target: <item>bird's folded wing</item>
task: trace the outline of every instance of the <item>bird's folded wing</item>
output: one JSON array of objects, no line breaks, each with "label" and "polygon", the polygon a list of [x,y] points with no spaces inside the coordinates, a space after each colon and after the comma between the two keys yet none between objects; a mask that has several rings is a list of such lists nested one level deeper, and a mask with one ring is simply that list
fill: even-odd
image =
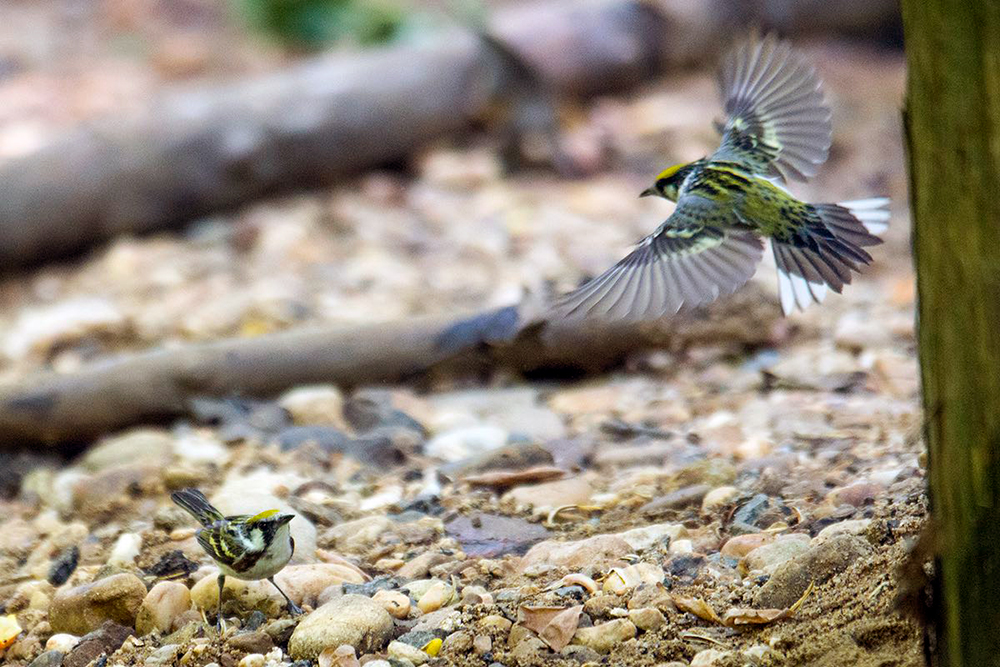
[{"label": "bird's folded wing", "polygon": [[555,312],[566,317],[594,317],[631,321],[650,320],[713,301],[717,296],[730,294],[743,285],[752,277],[762,256],[763,245],[759,237],[750,231],[726,229],[687,221],[685,199],[682,199],[672,216],[655,232],[641,241],[636,249],[604,273],[558,299],[553,307]]},{"label": "bird's folded wing", "polygon": [[787,43],[769,36],[762,39],[753,38],[736,46],[724,57],[719,73],[719,86],[727,116],[721,145],[711,159],[733,161],[758,174],[803,180],[813,176],[828,157],[832,133],[829,107],[825,104],[819,81],[814,69],[803,61]]},{"label": "bird's folded wing", "polygon": [[245,548],[236,536],[220,527],[210,527],[199,530],[195,537],[200,545],[217,561],[231,567],[245,552]]}]

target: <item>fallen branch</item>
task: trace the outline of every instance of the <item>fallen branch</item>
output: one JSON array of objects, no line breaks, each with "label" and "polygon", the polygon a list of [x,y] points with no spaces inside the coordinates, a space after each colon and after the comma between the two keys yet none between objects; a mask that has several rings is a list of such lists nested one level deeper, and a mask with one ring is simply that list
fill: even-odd
[{"label": "fallen branch", "polygon": [[630,352],[652,347],[678,349],[702,343],[753,345],[774,343],[778,309],[753,285],[707,309],[654,324],[641,325],[580,323],[532,318],[527,307],[509,307],[460,319],[440,317],[360,327],[297,331],[142,353],[94,364],[71,374],[50,374],[0,392],[0,447],[12,448],[31,443],[74,444],[130,425],[187,415],[191,400],[202,397],[269,397],[294,386],[312,383],[333,383],[347,388],[365,384],[409,379],[421,374],[477,374],[501,367],[524,373],[556,370],[594,373],[620,361]]}]

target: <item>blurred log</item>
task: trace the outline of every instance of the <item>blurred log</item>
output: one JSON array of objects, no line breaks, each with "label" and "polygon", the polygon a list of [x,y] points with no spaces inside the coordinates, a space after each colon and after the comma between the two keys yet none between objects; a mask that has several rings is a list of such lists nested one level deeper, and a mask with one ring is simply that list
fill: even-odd
[{"label": "blurred log", "polygon": [[[60,137],[37,153],[0,165],[0,267],[4,270],[74,253],[121,233],[142,233],[171,227],[269,195],[328,184],[353,173],[401,160],[435,138],[468,130],[511,96],[511,77],[487,41],[458,30],[436,36],[433,44],[320,57],[273,74],[220,87],[202,88],[165,94],[137,117],[110,117]],[[555,94],[590,95],[633,87],[682,54],[666,50],[678,26],[690,32],[692,20],[676,20],[640,0],[552,1],[499,14],[489,28],[544,76]],[[724,11],[707,9],[727,4],[717,0],[698,8],[697,35],[685,34],[683,38],[704,53],[705,44],[714,44]]]},{"label": "blurred log", "polygon": [[905,0],[903,4],[908,74],[905,121],[907,133],[914,251],[918,292],[917,334],[926,426],[931,507],[937,553],[931,631],[934,667],[1000,667],[1000,541],[1000,334],[1000,203],[996,191],[1000,176],[1000,4],[993,0]]},{"label": "blurred log", "polygon": [[651,347],[681,349],[697,344],[773,345],[782,321],[772,300],[763,297],[759,288],[752,284],[735,295],[691,314],[640,325],[585,323],[538,319],[530,306],[514,306],[459,319],[439,317],[361,327],[294,331],[248,339],[239,339],[144,353],[99,363],[70,374],[50,374],[19,386],[0,389],[0,449],[42,443],[68,446],[126,426],[185,415],[191,400],[203,397],[269,397],[294,386],[312,383],[333,383],[344,387],[409,379],[422,374],[470,375],[504,367],[522,373],[546,371],[594,372],[619,362],[630,352]]}]

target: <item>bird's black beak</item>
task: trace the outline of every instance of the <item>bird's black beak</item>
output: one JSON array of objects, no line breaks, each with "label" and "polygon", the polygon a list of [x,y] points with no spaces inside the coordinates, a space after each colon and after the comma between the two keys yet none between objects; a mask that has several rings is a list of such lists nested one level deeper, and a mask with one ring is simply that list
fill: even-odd
[{"label": "bird's black beak", "polygon": [[644,190],[640,193],[639,197],[653,196],[657,194],[656,190],[652,187],[651,187]]},{"label": "bird's black beak", "polygon": [[279,525],[283,525],[289,523],[296,516],[291,514],[283,514],[278,517],[278,521]]}]

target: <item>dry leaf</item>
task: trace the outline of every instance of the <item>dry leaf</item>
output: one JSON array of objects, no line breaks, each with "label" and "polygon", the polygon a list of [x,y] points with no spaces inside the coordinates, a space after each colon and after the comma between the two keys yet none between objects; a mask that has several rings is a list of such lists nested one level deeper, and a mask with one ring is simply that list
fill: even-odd
[{"label": "dry leaf", "polygon": [[543,641],[553,650],[557,652],[569,644],[578,627],[579,619],[583,608],[581,604],[573,607],[567,608],[541,606],[537,607],[520,607],[518,614],[518,622],[528,628],[536,632]]},{"label": "dry leaf", "polygon": [[763,609],[741,608],[732,608],[726,612],[723,618],[723,624],[733,627],[749,625],[758,625],[767,624],[784,617],[787,612],[785,609]]},{"label": "dry leaf", "polygon": [[812,591],[815,583],[810,583],[809,587],[797,601],[787,609],[767,609],[733,608],[727,611],[723,619],[724,624],[731,627],[736,627],[752,625],[761,625],[788,618],[798,610]]},{"label": "dry leaf", "polygon": [[676,596],[672,596],[675,605],[682,611],[688,612],[704,620],[714,622],[721,624],[725,624],[712,607],[706,602],[699,598],[688,598]]}]

